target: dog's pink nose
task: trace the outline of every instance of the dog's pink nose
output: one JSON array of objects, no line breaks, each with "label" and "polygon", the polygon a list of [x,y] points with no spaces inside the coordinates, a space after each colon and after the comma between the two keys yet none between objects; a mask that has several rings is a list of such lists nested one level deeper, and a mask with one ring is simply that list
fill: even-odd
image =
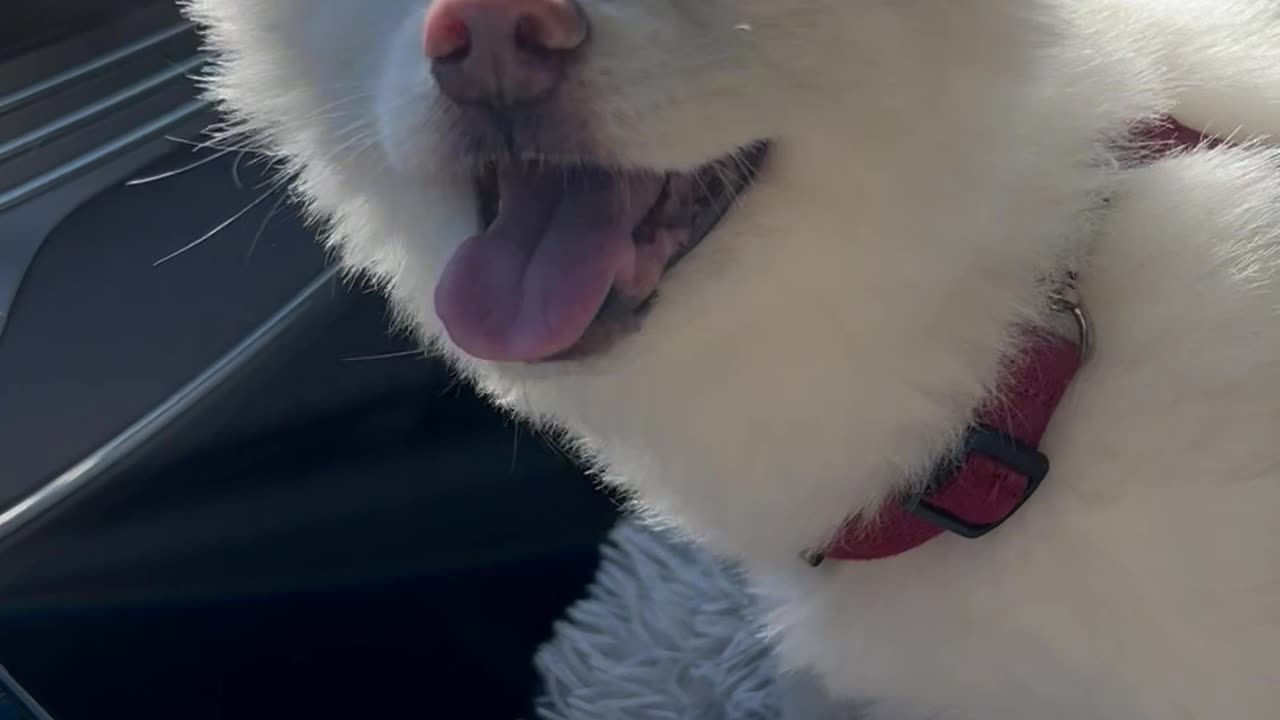
[{"label": "dog's pink nose", "polygon": [[539,98],[549,93],[562,80],[565,57],[584,44],[587,34],[587,22],[574,0],[435,0],[428,11],[423,34],[423,51],[433,62],[433,74],[442,92],[460,103],[480,103],[500,106]]}]

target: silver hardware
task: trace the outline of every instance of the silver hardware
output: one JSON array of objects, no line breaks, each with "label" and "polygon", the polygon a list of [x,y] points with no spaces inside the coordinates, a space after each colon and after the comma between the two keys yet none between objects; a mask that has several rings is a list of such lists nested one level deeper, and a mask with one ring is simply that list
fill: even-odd
[{"label": "silver hardware", "polygon": [[821,551],[811,550],[805,550],[800,554],[800,558],[808,565],[813,568],[816,568],[823,564],[825,560],[825,553]]},{"label": "silver hardware", "polygon": [[1071,315],[1076,327],[1081,360],[1087,362],[1092,352],[1094,346],[1093,329],[1086,310],[1080,297],[1075,272],[1068,272],[1065,280],[1050,299],[1050,306],[1053,311]]}]

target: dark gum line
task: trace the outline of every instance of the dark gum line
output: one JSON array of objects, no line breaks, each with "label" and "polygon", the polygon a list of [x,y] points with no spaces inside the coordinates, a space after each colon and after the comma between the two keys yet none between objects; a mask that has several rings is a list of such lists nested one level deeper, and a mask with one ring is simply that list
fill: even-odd
[{"label": "dark gum line", "polygon": [[[719,191],[712,196],[696,190],[692,202],[689,242],[675,251],[663,270],[665,274],[697,247],[710,232],[715,229],[742,195],[752,187],[758,178],[768,157],[769,143],[760,142],[741,150],[741,162],[733,162],[730,183],[725,184],[713,164],[691,174],[700,189],[708,186],[702,175],[712,172],[710,179]],[[540,362],[569,362],[587,358],[605,349],[627,332],[621,325],[638,323],[656,302],[659,292],[655,291],[637,303],[624,302],[612,290],[581,340],[565,350]],[[490,167],[475,177],[474,182],[478,203],[480,227],[487,228],[496,218],[499,203],[496,167]],[[671,191],[671,174],[667,178],[653,206],[633,231],[633,239],[638,243],[651,242],[656,231],[662,228],[661,213],[669,202]]]},{"label": "dark gum line", "polygon": [[[659,296],[658,289],[638,303],[626,303],[612,290],[594,319],[578,342],[561,352],[538,362],[543,363],[558,363],[585,360],[607,349],[628,331],[622,325],[638,325],[644,315],[651,311]],[[713,200],[704,204],[695,202],[695,215],[691,222],[689,243],[675,253],[666,266],[665,273],[696,247],[721,221],[739,197],[749,189],[758,178],[768,157],[769,143],[761,142],[744,149],[742,165],[736,162],[732,185],[723,189]],[[654,208],[661,207],[665,202],[670,185],[668,181]]]},{"label": "dark gum line", "polygon": [[651,244],[654,240],[657,232],[660,228],[660,220],[670,196],[671,179],[669,174],[653,204],[632,232],[632,238],[635,243],[641,245]]}]

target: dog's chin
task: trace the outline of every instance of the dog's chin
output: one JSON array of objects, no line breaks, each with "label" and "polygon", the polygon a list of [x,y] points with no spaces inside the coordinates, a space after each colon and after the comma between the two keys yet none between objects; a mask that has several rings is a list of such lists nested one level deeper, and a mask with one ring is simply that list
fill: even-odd
[{"label": "dog's chin", "polygon": [[664,277],[712,234],[728,214],[745,201],[765,166],[771,144],[763,140],[737,148],[710,162],[688,171],[609,167],[581,161],[557,162],[538,157],[492,159],[477,164],[473,176],[478,234],[464,242],[447,263],[436,288],[434,307],[451,345],[470,359],[503,365],[541,366],[594,360],[616,351],[621,341],[637,333],[659,299]]}]

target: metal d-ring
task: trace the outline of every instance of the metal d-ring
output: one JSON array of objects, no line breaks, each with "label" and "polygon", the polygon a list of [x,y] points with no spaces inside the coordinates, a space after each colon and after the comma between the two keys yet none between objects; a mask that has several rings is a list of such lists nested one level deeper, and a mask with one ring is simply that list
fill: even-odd
[{"label": "metal d-ring", "polygon": [[1069,272],[1066,281],[1057,291],[1051,299],[1051,307],[1054,311],[1071,315],[1077,330],[1079,351],[1082,363],[1089,359],[1094,345],[1093,328],[1079,294],[1075,272]]}]

